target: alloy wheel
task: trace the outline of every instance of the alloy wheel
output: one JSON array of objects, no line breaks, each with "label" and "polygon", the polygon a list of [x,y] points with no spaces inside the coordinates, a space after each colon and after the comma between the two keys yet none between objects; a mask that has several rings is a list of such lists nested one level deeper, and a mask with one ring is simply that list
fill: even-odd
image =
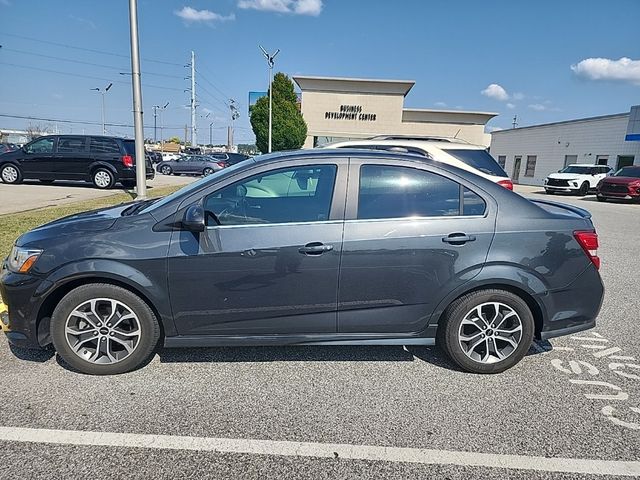
[{"label": "alloy wheel", "polygon": [[107,188],[111,183],[111,177],[108,172],[107,172],[103,170],[99,170],[99,171],[95,173],[94,178],[95,184],[100,188]]},{"label": "alloy wheel", "polygon": [[82,303],[72,310],[65,324],[65,338],[69,347],[79,357],[92,364],[112,364],[117,363],[129,357],[135,350],[139,344],[142,332],[140,322],[137,316],[129,306],[117,300],[108,298],[93,298]]},{"label": "alloy wheel", "polygon": [[2,169],[2,179],[7,183],[15,183],[17,180],[19,176],[18,170],[14,166],[10,165],[7,166]]},{"label": "alloy wheel", "polygon": [[162,167],[161,172],[162,174],[166,175],[170,175],[171,173],[171,168],[168,166],[166,165]]},{"label": "alloy wheel", "polygon": [[205,176],[208,176],[212,174],[213,173],[213,169],[209,168],[205,168],[203,172],[204,177]]},{"label": "alloy wheel", "polygon": [[468,358],[476,362],[486,364],[499,362],[510,356],[518,347],[521,341],[523,328],[521,319],[514,309],[508,305],[498,302],[487,302],[475,307],[465,315],[459,327],[458,338],[459,345]]}]

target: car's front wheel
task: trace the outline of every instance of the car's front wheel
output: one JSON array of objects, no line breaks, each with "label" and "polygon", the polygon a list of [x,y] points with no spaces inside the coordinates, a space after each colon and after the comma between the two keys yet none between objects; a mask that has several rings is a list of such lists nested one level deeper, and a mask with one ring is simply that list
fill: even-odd
[{"label": "car's front wheel", "polygon": [[19,184],[22,180],[22,174],[20,169],[17,165],[11,164],[6,164],[0,168],[0,177],[4,183],[11,184]]},{"label": "car's front wheel", "polygon": [[581,196],[585,196],[588,194],[590,187],[589,183],[585,181],[586,182],[583,182],[578,191],[578,194]]},{"label": "car's front wheel", "polygon": [[160,170],[163,175],[171,175],[172,173],[172,169],[169,165],[165,165],[161,167],[161,170]]},{"label": "car's front wheel", "polygon": [[488,289],[472,292],[457,299],[446,310],[438,328],[438,344],[458,366],[467,371],[475,373],[500,373],[510,368],[520,361],[527,352],[533,340],[535,325],[533,316],[526,302],[518,296],[508,291],[496,289]]},{"label": "car's front wheel", "polygon": [[603,196],[597,196],[597,200],[600,202],[606,202],[607,200],[607,198]]},{"label": "car's front wheel", "polygon": [[158,321],[150,307],[140,297],[121,287],[108,284],[89,284],[78,287],[67,294],[56,307],[51,318],[51,334],[54,347],[62,359],[73,368],[83,373],[95,375],[120,374],[139,368],[149,361],[158,343],[160,332]]},{"label": "car's front wheel", "polygon": [[549,195],[553,195],[555,193],[554,191],[549,189],[545,189],[545,193]]}]

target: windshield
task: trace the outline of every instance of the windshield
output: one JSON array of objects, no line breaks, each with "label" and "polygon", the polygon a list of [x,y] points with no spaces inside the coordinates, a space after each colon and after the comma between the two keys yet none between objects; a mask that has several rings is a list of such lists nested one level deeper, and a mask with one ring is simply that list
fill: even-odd
[{"label": "windshield", "polygon": [[588,167],[583,167],[577,166],[573,165],[575,166],[568,166],[562,169],[559,173],[583,174],[589,174],[592,168]]},{"label": "windshield", "polygon": [[620,177],[629,177],[640,178],[640,167],[623,167],[623,168],[617,171],[613,176]]},{"label": "windshield", "polygon": [[507,177],[506,173],[489,153],[485,150],[459,149],[441,149],[445,152],[466,164],[486,174],[502,177]]},{"label": "windshield", "polygon": [[171,202],[175,199],[189,194],[192,192],[197,190],[207,183],[217,180],[226,176],[234,174],[238,170],[243,168],[244,164],[240,163],[217,171],[210,175],[203,177],[200,179],[155,202],[148,206],[139,213],[144,213],[152,209],[159,208]]}]

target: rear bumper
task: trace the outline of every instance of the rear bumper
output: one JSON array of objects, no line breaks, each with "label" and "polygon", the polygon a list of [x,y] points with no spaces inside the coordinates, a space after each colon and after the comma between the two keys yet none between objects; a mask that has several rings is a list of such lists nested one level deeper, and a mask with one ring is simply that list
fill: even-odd
[{"label": "rear bumper", "polygon": [[574,333],[596,327],[596,319],[600,311],[604,296],[604,286],[597,270],[594,265],[590,264],[585,271],[576,278],[571,284],[564,288],[550,291],[536,298],[543,305],[548,315],[542,326],[539,337],[544,340],[550,338],[573,334]]},{"label": "rear bumper", "polygon": [[[136,181],[136,172],[135,168],[125,168],[120,172],[120,176],[119,180],[129,180]],[[155,169],[148,167],[146,169],[146,179],[151,180],[155,178]]]}]

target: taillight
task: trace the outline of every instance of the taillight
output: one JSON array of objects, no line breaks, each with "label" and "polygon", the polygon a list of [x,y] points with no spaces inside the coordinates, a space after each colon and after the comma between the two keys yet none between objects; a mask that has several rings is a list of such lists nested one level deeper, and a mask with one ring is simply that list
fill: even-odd
[{"label": "taillight", "polygon": [[589,258],[597,269],[599,269],[601,264],[600,258],[597,255],[597,250],[599,246],[598,237],[597,233],[594,231],[575,231],[574,236]]},{"label": "taillight", "polygon": [[122,158],[122,162],[125,167],[133,167],[134,163],[133,158],[131,155],[124,155]]},{"label": "taillight", "polygon": [[511,180],[507,179],[503,180],[501,180],[497,182],[497,183],[505,188],[506,188],[513,191],[513,183]]},{"label": "taillight", "polygon": [[217,165],[221,167],[221,168],[225,168],[226,167],[226,163],[222,161],[219,161],[218,163],[217,161]]}]

